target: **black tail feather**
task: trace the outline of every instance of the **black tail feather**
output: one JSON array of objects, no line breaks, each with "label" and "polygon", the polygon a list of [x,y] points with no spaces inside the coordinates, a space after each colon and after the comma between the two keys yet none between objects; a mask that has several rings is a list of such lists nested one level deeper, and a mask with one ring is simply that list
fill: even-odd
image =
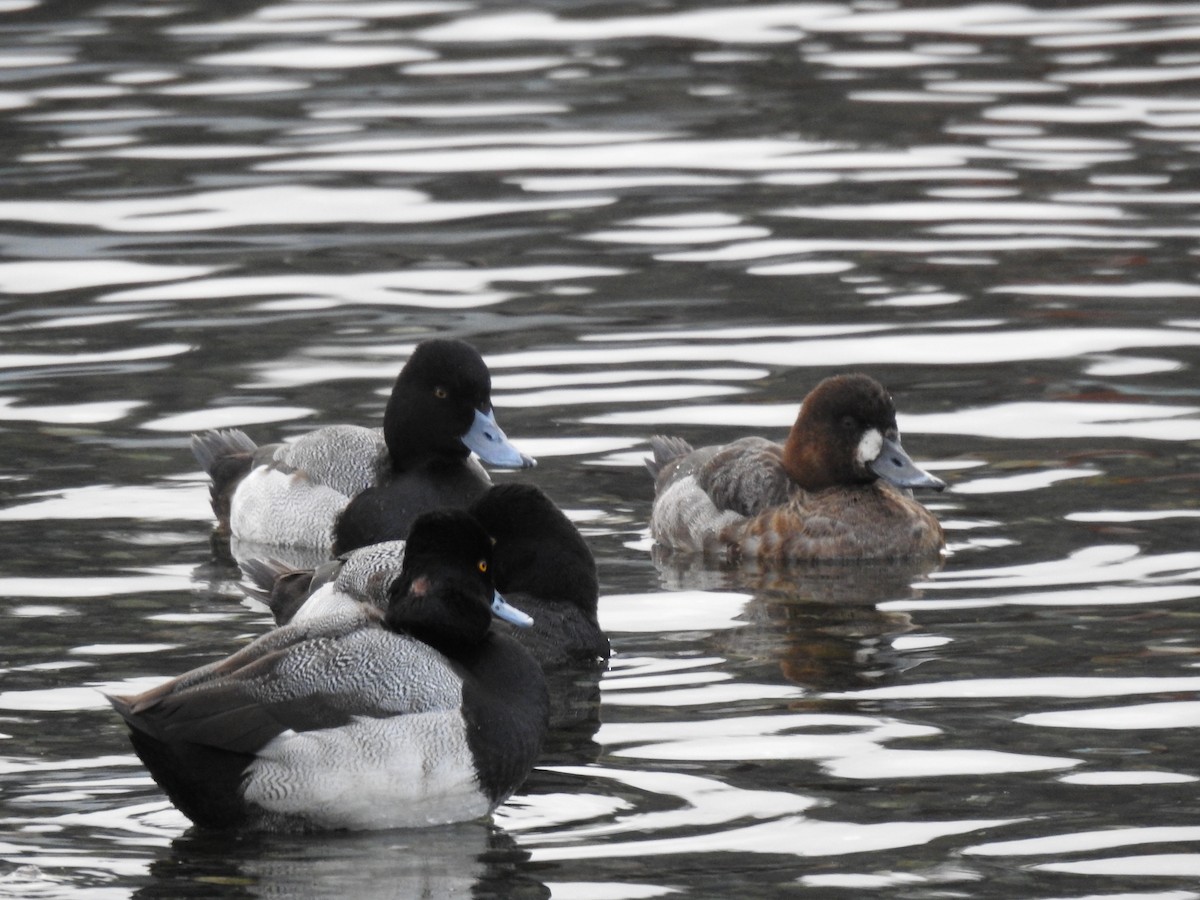
[{"label": "black tail feather", "polygon": [[218,529],[228,531],[231,500],[238,484],[250,471],[257,446],[245,433],[238,429],[225,429],[191,435],[191,449],[196,459],[212,480],[210,496],[213,511],[218,521]]}]

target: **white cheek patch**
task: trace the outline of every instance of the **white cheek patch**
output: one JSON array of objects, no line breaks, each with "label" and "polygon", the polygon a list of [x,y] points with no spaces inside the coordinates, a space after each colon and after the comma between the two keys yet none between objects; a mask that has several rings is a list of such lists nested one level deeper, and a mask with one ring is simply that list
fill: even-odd
[{"label": "white cheek patch", "polygon": [[861,465],[866,465],[876,460],[879,456],[883,448],[883,436],[878,429],[871,428],[864,433],[860,439],[856,451],[856,461]]}]

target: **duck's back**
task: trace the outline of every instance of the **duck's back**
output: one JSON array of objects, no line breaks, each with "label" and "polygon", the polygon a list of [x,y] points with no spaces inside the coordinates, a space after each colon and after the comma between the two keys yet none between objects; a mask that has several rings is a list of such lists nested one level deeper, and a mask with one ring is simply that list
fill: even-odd
[{"label": "duck's back", "polygon": [[561,669],[595,666],[607,660],[610,654],[610,643],[594,616],[589,614],[579,606],[553,598],[542,598],[526,592],[505,592],[506,600],[532,617],[534,623],[527,628],[516,629],[504,623],[494,623],[493,628],[512,637],[536,659],[545,673]]}]

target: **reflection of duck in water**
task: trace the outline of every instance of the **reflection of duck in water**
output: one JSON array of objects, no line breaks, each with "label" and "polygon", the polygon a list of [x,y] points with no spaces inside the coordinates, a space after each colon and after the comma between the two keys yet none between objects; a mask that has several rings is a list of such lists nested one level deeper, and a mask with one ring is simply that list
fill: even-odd
[{"label": "reflection of duck in water", "polygon": [[548,704],[543,676],[536,662],[514,640],[491,632],[491,614],[525,620],[495,593],[491,575],[491,539],[465,511],[428,513],[418,519],[407,541],[403,571],[390,589],[386,612],[358,603],[343,612],[275,629],[226,659],[195,670],[138,696],[109,698],[129,726],[135,750],[177,807],[199,826],[259,830],[380,829],[465,821],[486,815],[518,788],[532,767],[545,736]]},{"label": "reflection of duck in water", "polygon": [[[599,724],[599,679],[610,653],[609,641],[597,622],[598,584],[595,560],[581,534],[544,492],[531,484],[509,483],[492,487],[471,506],[469,511],[493,538],[492,573],[497,588],[512,604],[533,617],[533,626],[519,629],[495,622],[496,630],[510,634],[532,654],[546,674],[551,700],[552,745],[569,736],[563,732],[569,728],[576,738],[590,738]],[[278,624],[307,621],[359,604],[386,607],[391,585],[399,575],[405,554],[404,541],[392,540],[358,549],[315,570],[291,570],[269,561],[247,561],[243,566],[272,610]]]},{"label": "reflection of duck in water", "polygon": [[866,375],[856,374],[826,378],[807,396],[784,445],[751,436],[726,445],[694,449],[680,438],[656,437],[651,440],[654,457],[646,462],[655,479],[656,493],[649,530],[656,542],[670,549],[730,560],[899,559],[938,556],[945,542],[937,519],[910,496],[910,487],[944,489],[945,483],[916,466],[900,445],[894,403],[882,386]]},{"label": "reflection of duck in water", "polygon": [[151,882],[133,895],[140,900],[172,900],[192,896],[218,896],[231,900],[273,898],[292,900],[393,900],[397,898],[494,896],[549,897],[551,892],[528,869],[529,852],[520,849],[510,835],[489,823],[469,822],[422,829],[383,832],[325,833],[318,842],[305,835],[277,834],[246,834],[231,842],[228,835],[192,829],[171,842],[150,865]]},{"label": "reflection of duck in water", "polygon": [[940,560],[834,562],[760,566],[755,563],[714,567],[701,565],[657,549],[653,557],[666,590],[744,591],[753,593],[738,618],[746,623],[743,627],[724,630],[710,638],[735,669],[754,670],[758,678],[777,678],[779,672],[787,681],[815,690],[846,690],[885,683],[916,662],[892,649],[892,639],[915,628],[908,613],[878,609],[876,604],[917,596],[920,582],[940,565]]},{"label": "reflection of duck in water", "polygon": [[257,447],[241,430],[213,431],[193,437],[193,452],[212,479],[211,494],[219,529],[236,543],[308,549],[324,559],[348,541],[342,530],[351,528],[356,546],[383,539],[369,535],[372,527],[381,520],[405,534],[418,514],[442,507],[464,508],[487,489],[491,480],[471,453],[490,465],[505,468],[531,467],[535,462],[511,445],[495,420],[491,400],[491,374],[476,349],[461,341],[436,339],[419,343],[397,378],[385,411],[382,429],[345,425],[326,426],[290,442]]}]

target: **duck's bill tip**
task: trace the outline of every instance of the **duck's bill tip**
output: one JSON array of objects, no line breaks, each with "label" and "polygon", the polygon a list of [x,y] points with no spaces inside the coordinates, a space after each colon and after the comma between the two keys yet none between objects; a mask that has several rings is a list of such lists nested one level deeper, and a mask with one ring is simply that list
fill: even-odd
[{"label": "duck's bill tip", "polygon": [[496,421],[493,412],[484,412],[476,410],[474,420],[470,428],[461,438],[464,445],[478,456],[485,464],[499,468],[521,469],[534,467],[537,463],[534,458],[522,452],[511,443]]},{"label": "duck's bill tip", "polygon": [[532,626],[534,622],[532,617],[508,603],[497,591],[493,599],[491,607],[492,612],[496,617],[517,627],[524,628]]},{"label": "duck's bill tip", "polygon": [[874,461],[868,463],[869,467],[877,476],[898,487],[928,489],[940,492],[947,487],[947,482],[919,467],[908,455],[897,440],[885,439],[881,451]]}]

